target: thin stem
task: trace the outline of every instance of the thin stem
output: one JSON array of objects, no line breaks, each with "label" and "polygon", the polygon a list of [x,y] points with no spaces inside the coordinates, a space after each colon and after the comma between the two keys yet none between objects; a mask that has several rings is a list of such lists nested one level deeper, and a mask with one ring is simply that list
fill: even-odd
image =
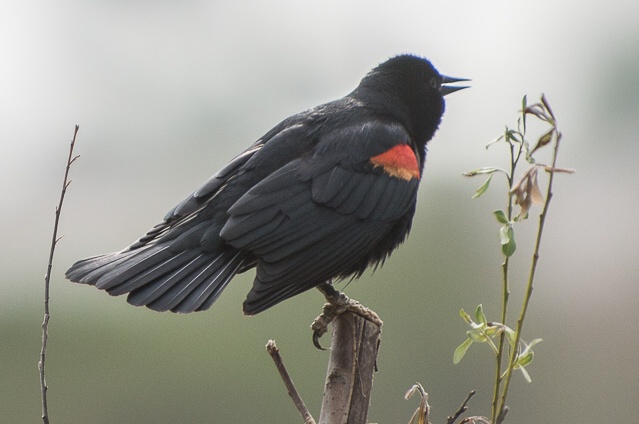
[{"label": "thin stem", "polygon": [[[514,346],[516,347],[520,344],[522,330],[525,318],[533,290],[533,284],[536,270],[539,258],[539,254],[544,227],[547,214],[553,195],[552,189],[554,177],[554,170],[556,166],[559,145],[561,138],[561,133],[557,132],[557,137],[553,151],[552,166],[550,173],[547,189],[546,198],[542,212],[539,217],[539,222],[538,229],[529,277],[527,283],[525,295],[520,314],[517,323]],[[518,349],[513,347],[510,355],[509,364],[506,372],[503,390],[500,402],[501,409],[504,407],[510,383]],[[495,423],[499,424],[500,420]]]},{"label": "thin stem", "polygon": [[[502,372],[501,367],[503,360],[503,356],[505,340],[505,333],[501,332],[499,339],[499,343],[496,358],[496,363],[494,381],[494,389],[492,403],[492,422],[495,422],[495,418],[498,413],[498,404],[500,389]],[[506,323],[507,308],[509,296],[510,295],[508,279],[509,257],[506,257],[502,266],[503,289],[502,318],[501,322]]]},{"label": "thin stem", "polygon": [[45,276],[44,305],[44,319],[42,325],[42,340],[40,356],[38,366],[40,377],[42,412],[42,417],[44,424],[49,424],[49,419],[47,397],[48,388],[46,383],[45,374],[45,368],[46,352],[48,341],[48,325],[50,318],[49,300],[50,286],[50,280],[55,248],[59,239],[57,235],[59,224],[59,220],[66,191],[70,183],[68,177],[71,165],[79,156],[74,156],[73,152],[79,127],[76,124],[73,138],[70,144],[68,157],[59,202],[55,210],[55,218],[47,269]]},{"label": "thin stem", "polygon": [[[499,398],[501,383],[502,366],[505,341],[505,333],[501,332],[499,339],[499,343],[496,358],[496,363],[494,381],[494,389],[492,403],[492,422],[495,422],[496,418],[499,413]],[[502,306],[501,323],[504,325],[507,321],[508,303],[510,294],[509,285],[509,256],[506,256],[502,265]],[[509,142],[510,150],[510,173],[508,173],[508,193],[512,189],[514,182],[514,177],[517,165],[521,152],[521,142],[519,152],[516,156],[513,142]],[[508,221],[512,221],[513,217],[513,203],[512,196],[508,196],[507,217]],[[525,134],[521,134],[523,139]]]},{"label": "thin stem", "polygon": [[296,388],[284,364],[274,340],[269,340],[266,346],[267,351],[272,358],[284,383],[289,395],[293,401],[296,408],[304,420],[304,424],[316,424],[315,421]]},{"label": "thin stem", "polygon": [[448,416],[446,424],[454,424],[457,419],[464,413],[468,410],[468,406],[467,406],[471,398],[476,394],[476,390],[472,390],[467,396],[463,403],[462,404],[458,409],[452,416]]}]

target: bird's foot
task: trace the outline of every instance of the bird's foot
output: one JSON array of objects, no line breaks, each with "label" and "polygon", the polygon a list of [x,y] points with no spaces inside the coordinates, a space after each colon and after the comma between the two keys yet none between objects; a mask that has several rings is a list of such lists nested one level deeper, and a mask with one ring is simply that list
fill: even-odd
[{"label": "bird's foot", "polygon": [[323,283],[317,287],[324,295],[327,302],[324,304],[322,313],[312,323],[311,328],[313,331],[313,343],[315,347],[321,350],[325,350],[318,341],[327,331],[329,324],[338,316],[343,313],[348,311],[357,315],[376,325],[381,328],[383,322],[374,311],[366,307],[356,300],[350,298],[337,290],[329,283]]}]

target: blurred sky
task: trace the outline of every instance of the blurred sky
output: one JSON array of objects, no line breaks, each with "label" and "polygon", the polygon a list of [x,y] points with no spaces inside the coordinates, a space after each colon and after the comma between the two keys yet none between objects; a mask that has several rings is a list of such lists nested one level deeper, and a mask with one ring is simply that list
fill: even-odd
[{"label": "blurred sky", "polygon": [[[166,212],[237,153],[286,116],[349,93],[369,69],[394,54],[409,52],[428,57],[444,75],[472,78],[472,88],[449,96],[443,124],[431,146],[416,219],[425,224],[413,228],[411,250],[426,242],[430,213],[451,217],[450,229],[484,227],[501,196],[481,200],[477,209],[468,200],[481,181],[463,180],[462,172],[505,159],[499,149],[484,150],[484,144],[517,119],[516,110],[524,93],[533,101],[544,91],[553,107],[564,135],[559,165],[578,170],[573,176],[558,175],[544,246],[536,307],[552,312],[548,327],[567,327],[583,362],[609,382],[604,392],[638,393],[639,369],[631,358],[639,347],[635,334],[639,307],[639,221],[633,217],[639,206],[636,170],[639,151],[639,5],[635,0],[614,0],[606,2],[554,1],[328,1],[314,2],[287,0],[255,3],[240,1],[26,1],[5,1],[0,4],[0,212],[0,320],[25,311],[41,318],[39,306],[51,231],[68,146],[75,124],[80,125],[77,151],[82,158],[75,163],[60,230],[64,237],[58,248],[53,278],[53,304],[82,305],[89,296],[105,305],[125,303],[63,281],[63,272],[76,259],[123,248],[162,218]],[[581,397],[564,408],[576,408],[586,417],[606,416]],[[636,418],[637,404],[620,394],[617,406]],[[226,313],[239,314],[241,297]],[[551,355],[557,346],[545,346],[544,355]],[[573,375],[576,385],[590,382]],[[480,252],[488,247],[475,245],[470,248]],[[450,290],[463,291],[464,281]],[[379,305],[385,298],[367,298]],[[559,385],[548,377],[546,385]]]}]

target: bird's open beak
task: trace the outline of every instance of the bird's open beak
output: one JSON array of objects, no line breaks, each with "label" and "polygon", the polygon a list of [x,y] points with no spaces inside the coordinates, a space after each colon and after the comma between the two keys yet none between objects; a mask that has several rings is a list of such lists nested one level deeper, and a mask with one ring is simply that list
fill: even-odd
[{"label": "bird's open beak", "polygon": [[444,84],[446,84],[464,81],[470,81],[469,79],[449,77],[447,76],[442,76],[442,84],[440,88],[440,93],[445,96],[454,92],[462,89],[469,88],[469,86],[449,86]]}]

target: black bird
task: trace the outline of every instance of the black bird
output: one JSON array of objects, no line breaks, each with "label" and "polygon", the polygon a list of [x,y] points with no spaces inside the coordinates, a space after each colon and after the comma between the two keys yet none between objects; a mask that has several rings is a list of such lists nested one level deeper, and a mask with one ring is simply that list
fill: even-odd
[{"label": "black bird", "polygon": [[286,299],[331,280],[361,276],[367,267],[380,265],[408,236],[416,207],[416,197],[426,158],[426,145],[439,126],[445,107],[443,96],[463,88],[444,84],[467,80],[443,76],[425,59],[411,55],[398,55],[377,66],[363,78],[355,90],[341,99],[318,106],[285,119],[226,165],[165,216],[163,221],[126,249],[77,261],[65,274],[70,281],[93,285],[115,296],[128,293],[128,303],[156,310],[185,313],[209,309],[235,275],[255,267],[257,276],[243,306],[245,315],[256,314]]}]

